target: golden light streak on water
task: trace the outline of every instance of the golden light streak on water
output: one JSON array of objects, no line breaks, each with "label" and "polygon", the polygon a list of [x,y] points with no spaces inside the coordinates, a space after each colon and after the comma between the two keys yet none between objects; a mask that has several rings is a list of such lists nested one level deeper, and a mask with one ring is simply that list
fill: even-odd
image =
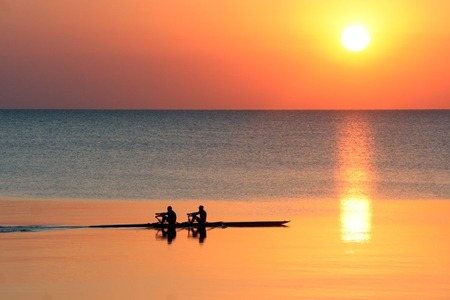
[{"label": "golden light streak on water", "polygon": [[371,240],[372,222],[372,201],[370,196],[374,179],[372,163],[373,149],[371,134],[371,127],[367,120],[356,115],[353,115],[345,120],[340,131],[340,135],[338,146],[340,167],[337,175],[337,179],[340,196],[340,215],[341,237],[342,241],[347,242],[367,242]]}]

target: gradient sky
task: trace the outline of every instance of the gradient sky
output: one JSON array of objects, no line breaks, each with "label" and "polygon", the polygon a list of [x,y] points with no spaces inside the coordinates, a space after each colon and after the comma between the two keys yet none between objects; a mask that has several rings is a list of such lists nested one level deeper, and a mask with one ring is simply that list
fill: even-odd
[{"label": "gradient sky", "polygon": [[[374,1],[338,0],[285,1],[281,0],[33,0],[0,0],[0,108],[83,108],[106,109],[435,109],[450,109],[450,1],[436,0],[378,0]],[[360,24],[367,27],[373,37],[369,49],[355,54],[345,50],[340,43],[340,34],[350,24]]]}]

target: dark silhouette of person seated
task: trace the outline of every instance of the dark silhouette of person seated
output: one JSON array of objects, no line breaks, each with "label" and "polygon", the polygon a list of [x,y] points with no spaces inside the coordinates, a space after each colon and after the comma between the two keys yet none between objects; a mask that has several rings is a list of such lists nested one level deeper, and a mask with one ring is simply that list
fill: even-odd
[{"label": "dark silhouette of person seated", "polygon": [[167,212],[157,213],[155,214],[155,218],[162,224],[168,224],[169,228],[173,227],[174,228],[175,226],[177,217],[175,212],[170,205],[167,208]]},{"label": "dark silhouette of person seated", "polygon": [[188,213],[188,223],[191,224],[195,222],[200,226],[204,226],[206,223],[207,216],[207,212],[204,209],[203,205],[200,205],[199,207],[199,211],[197,212]]}]

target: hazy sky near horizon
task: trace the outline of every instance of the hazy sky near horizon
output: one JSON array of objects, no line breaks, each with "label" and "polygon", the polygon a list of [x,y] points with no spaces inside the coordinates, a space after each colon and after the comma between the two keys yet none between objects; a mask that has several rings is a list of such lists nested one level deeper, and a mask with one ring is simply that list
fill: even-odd
[{"label": "hazy sky near horizon", "polygon": [[[205,0],[0,0],[0,108],[189,109],[450,109],[450,1],[434,0],[370,0],[366,1],[348,0],[283,1],[267,0],[227,1]],[[355,53],[345,50],[340,43],[340,36],[345,27],[353,24],[365,25],[371,34],[371,43],[365,51]]]}]

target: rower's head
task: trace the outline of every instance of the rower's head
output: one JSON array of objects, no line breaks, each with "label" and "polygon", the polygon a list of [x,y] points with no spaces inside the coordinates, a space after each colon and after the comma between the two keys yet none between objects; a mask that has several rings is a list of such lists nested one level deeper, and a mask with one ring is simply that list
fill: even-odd
[{"label": "rower's head", "polygon": [[167,209],[167,211],[172,211],[172,207],[170,206],[168,206]]},{"label": "rower's head", "polygon": [[204,210],[204,206],[202,205],[200,205],[199,208],[199,210]]}]

